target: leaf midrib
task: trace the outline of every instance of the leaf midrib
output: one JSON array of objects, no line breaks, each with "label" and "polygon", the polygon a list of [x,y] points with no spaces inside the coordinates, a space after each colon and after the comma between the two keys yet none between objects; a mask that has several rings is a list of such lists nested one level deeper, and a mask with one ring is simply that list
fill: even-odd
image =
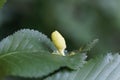
[{"label": "leaf midrib", "polygon": [[7,56],[19,53],[28,53],[28,52],[32,53],[39,52],[43,52],[41,51],[34,51],[32,52],[28,50],[29,51],[16,51],[5,53],[1,53],[0,58],[3,58]]}]

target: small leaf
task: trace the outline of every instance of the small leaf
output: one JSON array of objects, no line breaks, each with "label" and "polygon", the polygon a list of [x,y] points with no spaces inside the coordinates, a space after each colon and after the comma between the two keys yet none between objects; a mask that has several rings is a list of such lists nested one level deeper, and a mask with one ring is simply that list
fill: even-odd
[{"label": "small leaf", "polygon": [[80,51],[86,51],[84,52],[89,51],[96,45],[96,44],[99,40],[100,39],[94,39],[93,41],[86,45],[86,47],[82,50]]},{"label": "small leaf", "polygon": [[61,71],[54,75],[44,80],[120,80],[120,56],[119,54],[115,54],[113,55],[109,53],[107,55],[103,56],[96,57],[95,59],[92,59],[87,62],[84,66],[84,67],[81,68],[75,71],[70,71],[72,72],[68,71]]}]

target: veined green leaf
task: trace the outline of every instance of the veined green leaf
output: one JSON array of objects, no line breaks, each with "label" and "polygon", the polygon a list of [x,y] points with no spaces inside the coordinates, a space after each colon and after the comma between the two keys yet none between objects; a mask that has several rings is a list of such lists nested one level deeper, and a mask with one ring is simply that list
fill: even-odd
[{"label": "veined green leaf", "polygon": [[[4,74],[4,76],[7,75],[17,76],[26,77],[31,77],[29,78],[36,77],[36,78],[39,77],[45,76],[47,75],[54,72],[56,70],[57,70],[62,67],[67,67],[72,69],[76,69],[81,67],[82,65],[83,67],[84,61],[85,58],[81,58],[86,56],[83,54],[79,54],[81,55],[75,56],[69,56],[65,57],[57,55],[51,54],[45,54],[48,52],[15,52],[13,53],[12,53],[8,55],[6,55],[0,56],[0,66],[1,72],[0,70],[0,75]],[[80,57],[78,59],[78,56]],[[77,62],[74,62],[75,61]],[[78,63],[80,64],[77,64]]]},{"label": "veined green leaf", "polygon": [[7,37],[8,38],[3,39],[0,43],[0,55],[8,54],[14,52],[22,52],[20,51],[24,52],[22,51],[27,52],[25,51],[29,52],[33,52],[44,51],[49,51],[47,52],[51,51],[52,52],[56,49],[52,43],[47,37],[47,36],[39,32],[34,30],[24,29],[19,31],[18,31],[12,35]]},{"label": "veined green leaf", "polygon": [[9,75],[15,76],[28,77],[39,77],[47,75],[52,72],[60,68],[60,66],[65,66],[66,64],[66,62],[65,62],[63,57],[61,56],[49,54],[46,55],[47,52],[15,52],[13,53],[8,55],[2,56],[0,56],[0,66],[2,69],[2,74],[0,70],[0,74]]},{"label": "veined green leaf", "polygon": [[[49,74],[54,72],[56,70],[62,67],[67,67],[73,69],[77,67],[81,67],[84,63],[83,59],[81,58],[81,59],[74,56],[72,57],[65,57],[57,55],[49,54],[45,54],[48,52],[16,52],[12,53],[8,55],[0,56],[0,66],[1,72],[0,70],[0,75],[4,74],[4,76],[6,75],[19,76],[24,77],[28,77],[32,78],[34,77],[38,78],[36,77],[41,77]],[[79,57],[80,57],[84,57],[84,55],[79,55]],[[75,60],[77,62],[72,62]],[[79,63],[79,64],[76,63],[80,62]]]},{"label": "veined green leaf", "polygon": [[[56,70],[62,67],[67,67],[72,69],[76,69],[80,67],[84,64],[84,60],[86,59],[86,55],[84,54],[77,54],[73,56],[65,56],[65,57],[58,55],[52,54],[53,51],[56,50],[56,49],[50,40],[43,34],[37,31],[26,29],[25,29],[17,32],[10,36],[9,36],[1,41],[0,44],[0,76],[7,76],[11,75],[13,76],[30,77],[28,78],[37,77],[42,77],[54,72]],[[81,64],[78,64],[79,63]]]},{"label": "veined green leaf", "polygon": [[[31,63],[26,64],[23,62],[27,62],[28,59],[28,62],[32,62],[33,60],[34,64],[35,64],[39,61],[35,62],[34,62],[36,59],[32,54],[38,52],[40,54],[44,53],[44,54],[52,52],[56,49],[50,40],[43,34],[39,32],[34,30],[24,29],[22,30],[21,30],[17,32],[12,35],[11,35],[4,39],[0,42],[0,76],[9,73],[7,74],[12,75],[12,73],[14,73],[14,68],[19,74],[19,70],[20,68],[21,72],[23,71],[22,68],[22,67],[26,68],[27,67],[23,65],[27,65]],[[22,66],[18,67],[19,69],[15,68],[13,67],[18,66],[20,65]],[[20,55],[24,55],[23,56],[22,58]],[[25,58],[28,56],[29,59]],[[32,68],[31,69],[30,67],[31,71],[33,71]],[[8,70],[6,73],[5,71],[8,69]],[[30,66],[31,65],[27,66],[29,68]],[[37,54],[33,54],[36,55],[37,57]],[[26,57],[23,57],[25,56],[26,54]],[[46,56],[45,60],[47,58]],[[41,59],[39,60],[43,61]],[[31,54],[27,54],[30,53],[31,53]],[[40,64],[41,66],[41,61]],[[50,64],[46,65],[47,66]],[[34,65],[33,68],[34,70]],[[41,58],[41,56],[39,57]],[[17,63],[18,61],[18,65]],[[11,72],[12,70],[13,72]],[[20,62],[22,63],[19,63]],[[36,66],[37,68],[37,65]],[[17,73],[16,74],[17,76]],[[31,75],[32,77],[32,74]]]},{"label": "veined green leaf", "polygon": [[120,55],[118,54],[113,55],[109,53],[110,54],[104,55],[106,56],[102,56],[96,57],[96,58],[89,61],[84,65],[85,66],[75,71],[69,72],[71,71],[63,71],[59,72],[51,77],[50,77],[44,80],[120,80]]}]

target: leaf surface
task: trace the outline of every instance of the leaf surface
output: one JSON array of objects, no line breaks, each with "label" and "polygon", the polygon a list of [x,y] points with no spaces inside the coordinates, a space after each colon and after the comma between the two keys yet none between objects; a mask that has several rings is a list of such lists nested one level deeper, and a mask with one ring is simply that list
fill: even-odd
[{"label": "leaf surface", "polygon": [[84,67],[79,69],[75,71],[69,72],[71,71],[63,71],[59,72],[51,77],[50,77],[44,80],[120,80],[120,56],[119,54],[115,54],[113,55],[109,53],[110,54],[104,55],[106,56],[101,56],[97,57],[94,59],[89,60],[84,66]]},{"label": "leaf surface", "polygon": [[[56,49],[50,40],[43,34],[39,32],[34,30],[24,29],[19,31],[18,31],[12,35],[11,35],[4,39],[0,42],[0,76],[6,76],[10,75],[14,76],[27,77],[31,78],[35,77],[35,78],[39,77],[43,77],[48,75],[52,73],[62,67],[67,67],[72,69],[76,69],[80,67],[84,64],[84,60],[86,59],[86,55],[84,53],[82,54],[79,53],[73,56],[66,56],[64,57],[59,55],[53,54],[51,53]],[[77,64],[80,63],[79,65]]]}]

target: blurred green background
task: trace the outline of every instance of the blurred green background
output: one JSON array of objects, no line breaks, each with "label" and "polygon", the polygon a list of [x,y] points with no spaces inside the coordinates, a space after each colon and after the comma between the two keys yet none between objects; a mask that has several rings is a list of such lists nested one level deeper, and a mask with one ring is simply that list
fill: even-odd
[{"label": "blurred green background", "polygon": [[34,29],[44,33],[45,34],[50,38],[51,33],[55,30],[57,30],[65,37],[67,45],[67,50],[69,51],[78,49],[82,46],[84,46],[88,43],[94,39],[98,38],[100,40],[99,41],[95,48],[94,47],[90,53],[90,55],[104,53],[112,51],[113,52],[118,52],[120,49],[120,36],[119,38],[120,32],[120,0],[8,0],[6,4],[4,6],[0,11],[0,40],[13,33],[18,30],[26,28]]}]

